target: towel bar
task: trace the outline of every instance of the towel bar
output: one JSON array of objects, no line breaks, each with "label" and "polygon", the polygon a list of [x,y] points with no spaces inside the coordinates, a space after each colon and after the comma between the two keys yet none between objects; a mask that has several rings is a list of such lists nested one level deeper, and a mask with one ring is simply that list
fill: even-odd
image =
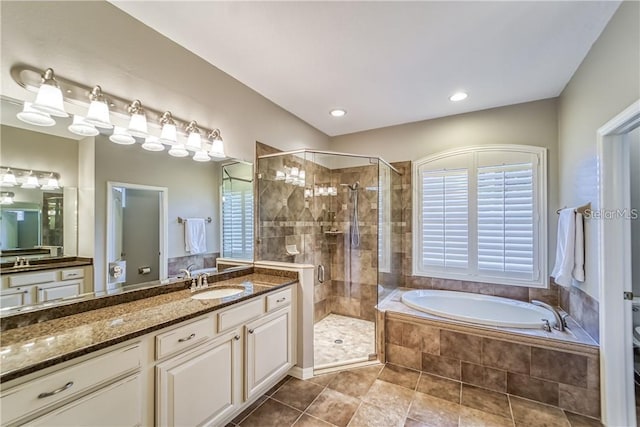
[{"label": "towel bar", "polygon": [[[584,215],[586,211],[591,209],[591,203],[589,202],[586,204],[575,208],[575,211]],[[566,209],[566,205],[565,207],[557,210],[557,214],[560,214],[561,210]]]},{"label": "towel bar", "polygon": [[[177,220],[178,223],[184,223],[188,220],[186,218],[178,217]],[[204,218],[207,223],[211,223],[212,222],[212,218],[210,217],[206,217],[208,218]]]}]

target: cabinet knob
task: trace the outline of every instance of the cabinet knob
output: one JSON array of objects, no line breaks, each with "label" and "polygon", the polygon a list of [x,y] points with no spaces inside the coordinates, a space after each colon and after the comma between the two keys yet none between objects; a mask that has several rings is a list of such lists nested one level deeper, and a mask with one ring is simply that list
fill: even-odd
[{"label": "cabinet knob", "polygon": [[70,388],[74,385],[74,381],[70,381],[63,386],[57,389],[50,392],[46,392],[40,393],[36,398],[40,399],[52,396],[64,391]]},{"label": "cabinet knob", "polygon": [[234,338],[234,340],[239,341],[240,339],[240,335],[235,335]]},{"label": "cabinet knob", "polygon": [[193,333],[192,334],[185,338],[181,338],[177,341],[180,342],[185,342],[190,340],[194,338],[195,338],[196,334],[194,333]]},{"label": "cabinet knob", "polygon": [[254,329],[248,329],[248,333],[253,334],[254,333]]}]

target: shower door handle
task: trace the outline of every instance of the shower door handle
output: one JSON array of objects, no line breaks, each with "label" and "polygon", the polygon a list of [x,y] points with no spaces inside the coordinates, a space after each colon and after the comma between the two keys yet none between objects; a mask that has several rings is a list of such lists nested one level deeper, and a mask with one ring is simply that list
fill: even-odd
[{"label": "shower door handle", "polygon": [[325,269],[323,265],[318,265],[317,274],[317,278],[319,283],[324,283],[325,279]]}]

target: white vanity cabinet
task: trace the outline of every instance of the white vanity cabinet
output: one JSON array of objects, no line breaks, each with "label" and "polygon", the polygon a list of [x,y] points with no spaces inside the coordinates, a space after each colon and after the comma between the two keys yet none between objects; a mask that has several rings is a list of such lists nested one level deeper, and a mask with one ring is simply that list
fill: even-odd
[{"label": "white vanity cabinet", "polygon": [[174,357],[156,366],[156,394],[157,426],[186,426],[219,425],[220,421],[234,412],[241,402],[236,393],[241,376],[241,334],[239,330],[226,333],[197,348]]},{"label": "white vanity cabinet", "polygon": [[[91,265],[31,272],[20,272],[3,275],[1,281],[0,297],[2,301],[2,307],[8,307],[33,303],[40,303],[62,298],[67,298],[93,291],[93,269]],[[20,295],[15,293],[19,289],[22,293],[22,303],[18,304]]]}]

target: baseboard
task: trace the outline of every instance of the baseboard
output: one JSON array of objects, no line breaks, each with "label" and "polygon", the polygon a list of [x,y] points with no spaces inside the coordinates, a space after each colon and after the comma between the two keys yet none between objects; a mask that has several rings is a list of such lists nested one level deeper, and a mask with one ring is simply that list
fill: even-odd
[{"label": "baseboard", "polygon": [[305,380],[313,377],[314,375],[314,371],[313,367],[303,368],[302,368],[298,366],[295,366],[290,369],[288,373],[289,375],[298,379]]}]

